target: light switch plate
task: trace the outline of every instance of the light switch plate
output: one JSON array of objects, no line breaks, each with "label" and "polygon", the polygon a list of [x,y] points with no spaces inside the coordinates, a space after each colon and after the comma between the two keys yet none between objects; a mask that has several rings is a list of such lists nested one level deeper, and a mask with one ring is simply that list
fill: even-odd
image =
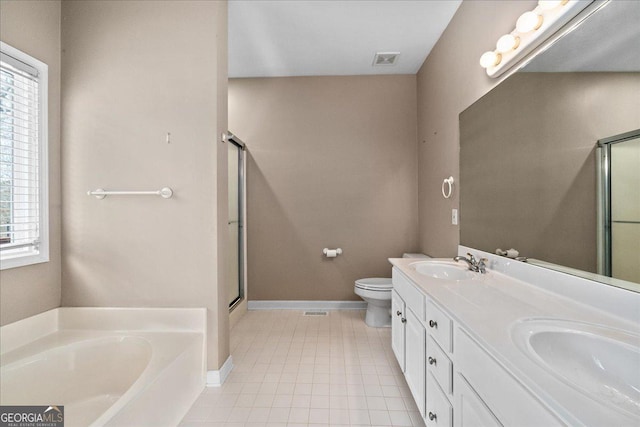
[{"label": "light switch plate", "polygon": [[458,225],[458,210],[456,209],[452,209],[451,217],[451,221],[452,225]]}]

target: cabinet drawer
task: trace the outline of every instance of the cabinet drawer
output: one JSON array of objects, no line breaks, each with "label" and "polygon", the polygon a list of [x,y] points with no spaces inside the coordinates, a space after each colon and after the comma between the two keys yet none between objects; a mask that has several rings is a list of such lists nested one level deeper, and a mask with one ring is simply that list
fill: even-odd
[{"label": "cabinet drawer", "polygon": [[445,396],[443,392],[438,385],[434,377],[428,373],[427,384],[426,414],[424,420],[427,427],[452,427],[453,415],[453,409],[449,401]]},{"label": "cabinet drawer", "polygon": [[428,370],[437,380],[442,389],[447,395],[451,396],[453,391],[452,386],[453,367],[451,362],[448,357],[431,336],[428,336],[427,343],[427,366]]},{"label": "cabinet drawer", "polygon": [[438,307],[430,301],[427,301],[426,306],[426,314],[427,330],[446,352],[452,352],[452,320]]},{"label": "cabinet drawer", "polygon": [[425,296],[405,277],[399,271],[395,266],[392,271],[392,280],[394,289],[404,301],[407,307],[411,309],[420,321],[425,321]]}]

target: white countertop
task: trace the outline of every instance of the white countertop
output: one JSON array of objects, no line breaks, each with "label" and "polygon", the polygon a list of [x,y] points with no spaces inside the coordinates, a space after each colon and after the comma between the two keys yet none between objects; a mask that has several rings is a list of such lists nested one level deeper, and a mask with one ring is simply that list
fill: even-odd
[{"label": "white countertop", "polygon": [[[454,281],[435,279],[418,273],[409,265],[422,260],[406,258],[388,260],[434,301],[447,311],[455,321],[474,337],[501,365],[566,421],[572,425],[613,426],[640,425],[640,419],[620,412],[600,403],[575,389],[525,355],[513,342],[510,335],[513,325],[520,320],[535,318],[558,319],[584,322],[639,333],[640,325],[604,311],[522,281],[493,270],[487,270],[486,274],[477,274],[472,280]],[[450,259],[432,259],[431,261],[453,261]],[[557,280],[563,280],[563,275],[558,273]],[[640,364],[628,369],[640,369]]]}]

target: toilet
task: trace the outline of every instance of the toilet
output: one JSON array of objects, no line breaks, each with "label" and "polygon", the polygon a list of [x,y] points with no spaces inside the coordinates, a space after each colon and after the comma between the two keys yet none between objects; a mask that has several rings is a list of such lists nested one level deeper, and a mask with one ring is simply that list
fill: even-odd
[{"label": "toilet", "polygon": [[[367,309],[365,317],[365,323],[371,327],[391,327],[391,292],[393,287],[391,278],[363,278],[355,281],[355,286],[354,290],[355,294],[361,297],[367,304]],[[402,258],[428,258],[425,254],[405,253]]]}]

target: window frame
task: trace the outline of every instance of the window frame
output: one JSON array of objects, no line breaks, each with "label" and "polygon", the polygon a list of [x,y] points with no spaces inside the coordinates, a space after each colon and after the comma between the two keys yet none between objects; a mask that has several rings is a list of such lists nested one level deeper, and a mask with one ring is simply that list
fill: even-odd
[{"label": "window frame", "polygon": [[41,61],[5,43],[0,41],[0,51],[4,54],[37,70],[38,74],[38,112],[39,116],[38,133],[38,161],[39,173],[38,180],[39,242],[37,250],[17,254],[0,251],[0,270],[4,270],[19,267],[48,262],[49,258],[49,204],[48,200],[49,187],[48,164],[48,131],[49,127],[48,118],[48,65]]}]

